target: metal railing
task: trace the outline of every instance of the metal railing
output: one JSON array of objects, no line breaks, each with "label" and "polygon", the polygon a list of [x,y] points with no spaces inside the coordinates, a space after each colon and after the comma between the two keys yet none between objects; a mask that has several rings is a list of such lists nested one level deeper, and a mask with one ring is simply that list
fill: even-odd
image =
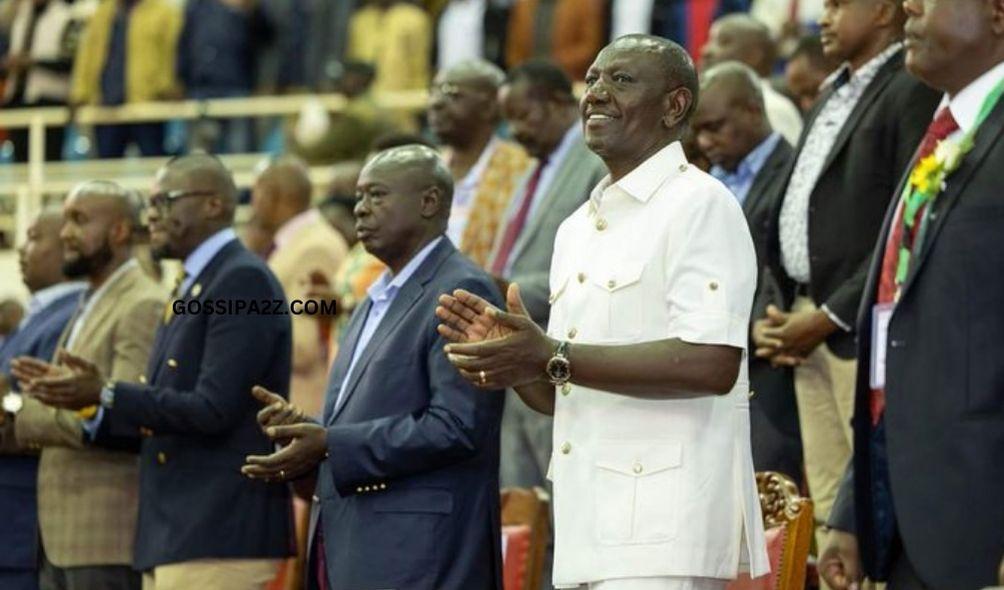
[{"label": "metal railing", "polygon": [[[28,128],[28,163],[0,166],[0,192],[15,195],[15,243],[20,243],[28,221],[42,208],[44,195],[48,193],[65,193],[79,181],[98,178],[114,180],[132,188],[146,188],[153,174],[168,158],[142,158],[64,162],[45,162],[45,131],[47,127],[66,125],[71,122],[82,125],[132,123],[159,121],[285,116],[297,114],[306,103],[320,101],[330,112],[340,112],[349,102],[340,94],[299,94],[290,95],[164,102],[134,103],[116,107],[85,106],[72,111],[66,107],[49,107],[0,110],[0,128]],[[411,113],[423,110],[427,102],[427,92],[423,90],[380,94],[374,98],[386,110]],[[234,173],[238,186],[249,186],[252,180],[252,170],[265,154],[235,154],[220,158]],[[326,183],[331,173],[324,167],[314,167],[310,172],[315,185]]]}]

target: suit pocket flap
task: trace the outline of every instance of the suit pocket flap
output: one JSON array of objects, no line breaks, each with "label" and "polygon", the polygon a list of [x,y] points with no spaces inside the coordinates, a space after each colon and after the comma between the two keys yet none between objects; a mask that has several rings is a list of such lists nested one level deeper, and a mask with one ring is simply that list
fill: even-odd
[{"label": "suit pocket flap", "polygon": [[624,475],[635,477],[642,477],[679,467],[682,463],[682,444],[671,442],[647,442],[629,443],[614,441],[600,442],[601,446],[597,454],[596,463],[597,467]]},{"label": "suit pocket flap", "polygon": [[628,261],[619,261],[615,264],[610,265],[592,272],[590,280],[597,286],[606,291],[610,292],[614,292],[627,287],[639,281],[641,277],[644,266],[644,262],[637,260],[632,260]]},{"label": "suit pocket flap", "polygon": [[373,512],[398,513],[424,513],[447,514],[452,513],[452,495],[448,490],[432,489],[412,489],[389,492],[384,492],[377,496],[372,497],[372,508]]}]

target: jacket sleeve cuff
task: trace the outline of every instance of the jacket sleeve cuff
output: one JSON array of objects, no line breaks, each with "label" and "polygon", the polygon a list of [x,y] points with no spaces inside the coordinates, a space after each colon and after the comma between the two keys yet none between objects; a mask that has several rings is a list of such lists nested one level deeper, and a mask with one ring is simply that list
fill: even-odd
[{"label": "jacket sleeve cuff", "polygon": [[831,310],[828,304],[823,304],[820,309],[839,327],[846,332],[852,332],[852,326],[841,318]]}]

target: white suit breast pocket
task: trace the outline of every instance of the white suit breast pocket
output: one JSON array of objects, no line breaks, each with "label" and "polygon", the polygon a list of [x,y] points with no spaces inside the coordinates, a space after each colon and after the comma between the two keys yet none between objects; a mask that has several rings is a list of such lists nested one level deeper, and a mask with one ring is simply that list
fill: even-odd
[{"label": "white suit breast pocket", "polygon": [[595,463],[595,513],[597,517],[596,532],[598,542],[606,545],[661,543],[677,537],[679,526],[680,501],[683,497],[681,489],[682,484],[683,445],[677,442],[663,441],[642,441],[634,442],[606,440],[600,441]]}]

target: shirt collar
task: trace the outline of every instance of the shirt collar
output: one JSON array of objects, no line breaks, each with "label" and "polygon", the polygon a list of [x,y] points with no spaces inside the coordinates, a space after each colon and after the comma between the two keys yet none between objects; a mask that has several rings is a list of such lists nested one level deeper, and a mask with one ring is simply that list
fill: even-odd
[{"label": "shirt collar", "polygon": [[711,174],[720,180],[724,177],[747,175],[754,176],[759,173],[766,161],[773,152],[780,140],[780,134],[773,131],[770,135],[753,149],[746,156],[738,165],[735,171],[730,172],[719,166],[713,166]]},{"label": "shirt collar", "polygon": [[87,287],[88,283],[84,281],[68,281],[49,286],[34,293],[29,301],[27,311],[22,323],[30,317],[42,311],[57,300],[67,295],[84,291]]},{"label": "shirt collar", "polygon": [[983,74],[960,91],[952,98],[946,93],[938,110],[947,105],[960,128],[963,132],[968,133],[973,131],[983,102],[997,83],[1004,77],[1004,62],[1001,62]]},{"label": "shirt collar", "polygon": [[591,199],[597,206],[608,191],[615,190],[625,193],[643,203],[647,202],[657,190],[661,186],[670,178],[687,170],[688,163],[680,141],[674,141],[650,157],[625,176],[615,183],[611,183],[611,176],[607,175],[593,191]]},{"label": "shirt collar", "polygon": [[867,85],[872,81],[882,67],[895,55],[903,49],[903,42],[895,42],[855,71],[851,71],[850,64],[845,62],[825,80],[822,86],[826,88],[831,87],[843,76],[847,84],[856,85]]},{"label": "shirt collar", "polygon": [[411,277],[428,257],[436,246],[442,241],[444,236],[439,236],[425,246],[394,276],[389,269],[385,270],[377,280],[369,288],[367,292],[371,300],[376,301],[382,298],[392,297]]},{"label": "shirt collar", "polygon": [[320,212],[315,208],[309,208],[286,221],[276,232],[273,239],[276,248],[280,248],[287,244],[301,229],[318,221],[322,220]]},{"label": "shirt collar", "polygon": [[214,234],[204,241],[185,259],[183,264],[185,273],[188,279],[193,279],[199,275],[224,246],[237,238],[236,234],[231,227],[227,227]]}]

